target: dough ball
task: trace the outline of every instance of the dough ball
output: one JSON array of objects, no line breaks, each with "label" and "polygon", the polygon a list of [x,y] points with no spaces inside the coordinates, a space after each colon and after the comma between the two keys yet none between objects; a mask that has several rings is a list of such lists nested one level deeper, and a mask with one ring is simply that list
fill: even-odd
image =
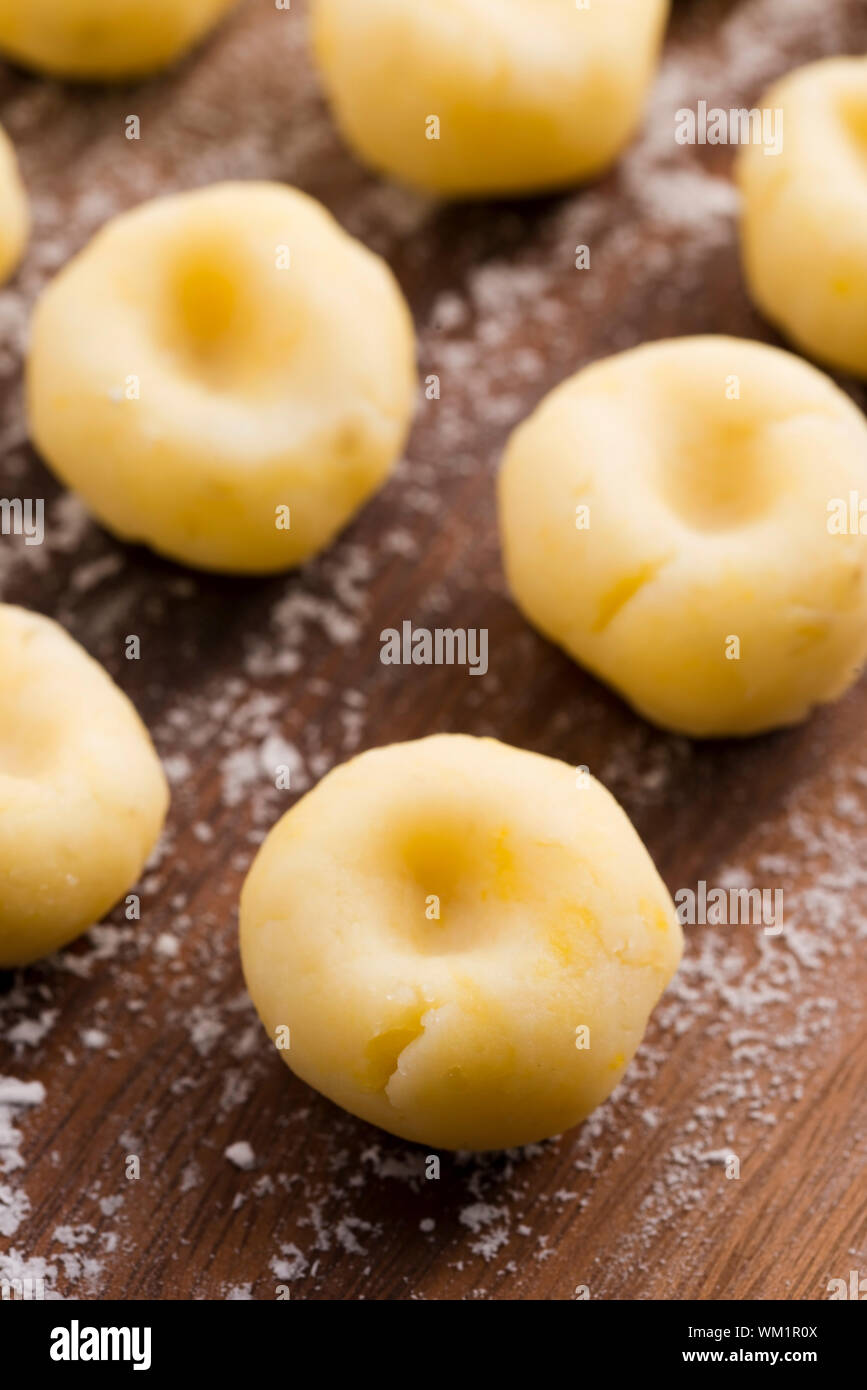
[{"label": "dough ball", "polygon": [[314,0],[312,10],[314,48],[325,85],[345,139],[372,168],[425,191],[451,196],[533,193],[578,182],[598,174],[612,163],[635,133],[655,68],[670,0],[596,0],[585,10],[566,0],[375,0]]},{"label": "dough ball", "polygon": [[59,78],[83,80],[120,80],[145,75],[167,66],[196,43],[238,0],[0,0],[0,53],[10,59]]},{"label": "dough ball", "polygon": [[96,923],[136,881],[160,834],[168,804],[167,783],[151,741],[133,706],[105,672],[59,625],[37,614],[0,603],[0,969],[21,965],[53,952]]},{"label": "dough ball", "polygon": [[0,283],[8,279],[19,263],[28,237],[30,220],[26,193],[20,176],[14,148],[4,130],[0,126]]},{"label": "dough ball", "polygon": [[28,400],[32,435],[49,465],[111,531],[194,567],[237,573],[267,573],[293,568],[327,545],[387,476],[408,435],[416,385],[412,321],[386,264],[345,233],[315,200],[281,185],[254,182],[226,184],[152,201],[110,222],[46,288],[34,313],[28,369]]},{"label": "dough ball", "polygon": [[867,423],[851,402],[825,375],[792,355],[757,343],[719,336],[656,342],[594,364],[560,385],[511,436],[499,481],[501,531],[507,575],[516,601],[532,623],[658,725],[697,737],[752,734],[803,720],[813,705],[836,699],[852,684],[867,653],[867,537],[847,525],[838,535],[830,503],[867,495]]},{"label": "dough ball", "polygon": [[241,898],[241,950],[247,985],[272,1042],[286,1042],[279,1053],[297,1075],[348,1111],[403,1138],[437,1148],[494,1149],[540,1140],[581,1122],[615,1087],[640,1043],[650,1013],[677,967],[683,939],[669,895],[628,818],[602,785],[560,762],[487,739],[441,735],[370,751],[331,772],[273,827],[250,870]]},{"label": "dough ball", "polygon": [[867,57],[826,59],[790,73],[762,97],[761,107],[784,112],[782,153],[767,156],[759,145],[743,145],[736,165],[742,197],[742,252],[748,285],[758,306],[800,349],[835,368],[867,378]]}]

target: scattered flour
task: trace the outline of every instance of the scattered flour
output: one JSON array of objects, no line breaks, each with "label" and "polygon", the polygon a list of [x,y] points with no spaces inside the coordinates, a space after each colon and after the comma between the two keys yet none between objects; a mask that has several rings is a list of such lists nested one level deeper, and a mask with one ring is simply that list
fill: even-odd
[{"label": "scattered flour", "polygon": [[248,1141],[238,1141],[228,1147],[225,1151],[225,1158],[236,1167],[243,1171],[249,1171],[253,1169],[256,1161],[254,1152]]},{"label": "scattered flour", "polygon": [[[34,478],[47,497],[45,546],[0,545],[0,597],[14,601],[39,577],[55,614],[123,676],[120,644],[128,630],[163,632],[195,601],[217,632],[227,590],[156,566],[145,573],[31,462],[18,379],[31,303],[46,280],[112,214],[158,191],[230,177],[288,177],[330,198],[335,160],[347,179],[333,210],[346,226],[431,290],[418,319],[422,373],[440,376],[441,399],[420,404],[420,430],[385,493],[388,529],[362,522],[304,570],[232,597],[247,608],[230,680],[192,650],[177,683],[155,682],[148,717],[174,791],[174,818],[144,878],[142,922],[99,924],[83,941],[0,994],[0,1032],[19,1068],[61,1055],[73,1081],[83,1065],[97,1078],[109,1039],[141,1058],[165,1036],[182,1058],[170,1093],[187,1125],[181,1158],[164,1185],[165,1201],[209,1201],[221,1157],[248,1173],[237,1221],[260,1220],[261,1285],[239,1280],[221,1288],[228,1301],[274,1296],[269,1274],[299,1295],[328,1288],[328,1259],[341,1258],[376,1290],[373,1256],[389,1229],[423,1232],[466,1297],[519,1296],[530,1264],[553,1270],[557,1245],[536,1230],[552,1216],[577,1223],[607,1196],[619,1155],[637,1149],[650,1167],[645,1199],[615,1249],[587,1253],[589,1283],[613,1294],[670,1232],[691,1231],[686,1259],[700,1275],[707,1252],[702,1227],[683,1218],[718,1199],[721,1166],[733,1149],[757,1163],[800,1104],[813,1072],[860,1034],[865,1012],[852,969],[867,934],[867,870],[863,854],[867,758],[835,768],[819,762],[766,828],[745,822],[736,863],[712,865],[714,880],[783,885],[787,928],[778,938],[710,926],[690,929],[685,963],[653,1020],[646,1043],[615,1094],[576,1134],[504,1155],[444,1157],[440,1184],[425,1179],[425,1154],[379,1136],[360,1139],[358,1124],[281,1078],[281,1091],[267,1091],[275,1061],[240,989],[232,912],[246,856],[298,794],[369,739],[368,716],[397,694],[345,688],[377,672],[378,643],[368,624],[375,585],[385,577],[399,617],[459,610],[480,573],[498,572],[490,483],[507,431],[552,384],[593,356],[630,346],[643,335],[650,308],[668,332],[698,331],[702,284],[725,273],[737,287],[736,197],[724,151],[716,162],[672,142],[673,111],[703,97],[723,105],[748,103],[793,62],[846,48],[854,28],[843,0],[752,0],[727,7],[692,5],[669,41],[643,133],[606,181],[533,210],[486,208],[484,243],[466,217],[358,174],[324,113],[300,24],[276,32],[245,9],[229,24],[219,65],[191,64],[167,104],[161,83],[135,89],[148,139],[118,160],[117,134],[82,107],[71,111],[62,86],[11,78],[2,118],[21,148],[35,228],[24,269],[0,294],[0,376],[8,390],[0,434],[3,476],[22,489]],[[48,1297],[103,1289],[114,1256],[129,1254],[124,1224],[134,1200],[94,1185],[85,1218],[56,1226],[47,1259],[24,1256],[30,1200],[24,1189],[20,1125],[46,1098],[39,1081],[0,1078],[0,1235],[19,1244],[0,1253],[0,1276],[44,1279]],[[695,746],[628,721],[598,772],[641,826],[677,813],[672,792],[683,778],[725,777],[727,766]],[[62,1024],[66,1010],[97,979],[124,1001],[129,1023],[116,1028],[96,1010],[73,1048]],[[117,1141],[124,1154],[154,1153],[159,1119],[138,1092]],[[671,1117],[665,1090],[679,1060],[708,1056],[685,1116]],[[56,150],[43,157],[35,129],[88,148],[57,188]],[[253,72],[260,95],[239,124],[226,104],[227,82],[241,90]],[[576,743],[573,701],[546,728],[550,751]],[[224,911],[199,913],[195,896],[199,876],[227,887]],[[586,241],[604,274],[578,277],[574,247]],[[465,515],[463,501],[481,473],[488,510]],[[212,802],[199,801],[202,765],[220,768]],[[259,1095],[283,1097],[254,1133]],[[310,1121],[314,1142],[283,1152]],[[732,324],[742,324],[743,289],[734,288]],[[256,1141],[227,1143],[237,1119]],[[120,112],[115,96],[93,94],[109,117]],[[292,69],[292,121],[286,122],[285,72]],[[508,651],[539,651],[525,632]],[[480,707],[472,729],[492,732]],[[497,695],[495,666],[484,697]],[[620,289],[601,313],[600,295]],[[481,260],[479,245],[503,248]]]}]

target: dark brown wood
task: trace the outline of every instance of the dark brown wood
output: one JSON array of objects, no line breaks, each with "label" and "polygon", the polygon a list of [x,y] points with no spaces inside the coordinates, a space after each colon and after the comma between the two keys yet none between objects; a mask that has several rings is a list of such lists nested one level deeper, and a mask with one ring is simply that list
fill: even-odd
[{"label": "dark brown wood", "polygon": [[[693,744],[657,733],[525,625],[504,592],[492,484],[507,431],[560,379],[590,360],[646,339],[708,330],[777,341],[750,305],[739,273],[729,150],[675,146],[673,111],[685,104],[749,104],[782,71],[823,54],[865,51],[867,20],[861,0],[687,0],[677,4],[646,132],[614,172],[590,189],[528,203],[443,207],[377,181],[360,168],[335,135],[308,57],[304,6],[247,0],[197,53],[169,75],[129,89],[72,88],[9,69],[0,76],[0,118],[18,146],[36,221],[26,266],[0,296],[2,419],[0,495],[45,497],[50,524],[43,549],[0,539],[0,595],[58,617],[135,699],[176,779],[166,850],[142,883],[142,923],[125,924],[122,913],[57,959],[5,980],[0,1000],[0,1073],[45,1084],[46,1100],[19,1116],[24,1166],[0,1180],[32,1204],[3,1251],[46,1263],[59,1293],[132,1298],[271,1298],[287,1282],[294,1298],[570,1298],[584,1284],[595,1298],[827,1298],[827,1281],[867,1267],[864,1202],[865,1088],[867,685],[793,731],[743,743]],[[484,734],[590,766],[624,803],[673,890],[703,880],[784,888],[788,927],[776,938],[746,927],[690,928],[686,961],[618,1095],[582,1129],[524,1154],[444,1160],[438,1182],[421,1177],[421,1153],[348,1117],[290,1076],[259,1029],[243,988],[236,943],[237,892],[263,832],[291,802],[255,761],[264,739],[276,733],[297,747],[308,782],[358,749],[442,729]],[[231,177],[288,180],[323,200],[347,228],[388,257],[414,308],[422,376],[440,375],[441,399],[422,403],[404,465],[330,552],[299,574],[261,582],[196,576],[113,540],[69,502],[25,442],[20,378],[28,308],[44,280],[113,213],[152,195]],[[407,619],[489,629],[491,673],[482,681],[448,668],[390,668],[379,664],[379,631]],[[256,1167],[242,1172],[223,1155],[243,1139],[253,1147]],[[741,1158],[741,1179],[727,1181],[719,1157],[730,1149]],[[21,1022],[45,1018],[41,1042],[22,1042]],[[124,660],[124,637],[142,636],[142,661]],[[124,117],[141,116],[141,141],[124,139]],[[579,243],[591,246],[591,271],[573,268]],[[129,1153],[141,1156],[141,1179],[125,1179]],[[843,383],[863,408],[865,388]]]}]

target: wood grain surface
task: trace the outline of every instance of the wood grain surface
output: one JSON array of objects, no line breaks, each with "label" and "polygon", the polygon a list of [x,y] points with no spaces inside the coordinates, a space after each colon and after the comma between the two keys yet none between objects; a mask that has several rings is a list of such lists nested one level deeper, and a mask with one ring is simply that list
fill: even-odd
[{"label": "wood grain surface", "polygon": [[[45,1100],[14,1115],[22,1163],[0,1177],[7,1215],[0,1267],[40,1273],[62,1297],[272,1299],[281,1284],[297,1299],[570,1298],[584,1284],[595,1299],[824,1299],[829,1279],[867,1272],[864,955],[867,926],[867,683],[796,730],[743,743],[694,744],[658,733],[526,626],[505,593],[496,532],[493,479],[506,435],[549,388],[586,362],[643,340],[706,331],[778,341],[749,303],[739,271],[730,149],[676,146],[673,112],[685,104],[750,105],[782,71],[825,54],[867,50],[867,12],[861,0],[684,0],[676,4],[645,132],[614,171],[589,189],[535,201],[445,207],[385,184],[361,169],[336,135],[308,55],[305,5],[246,0],[196,53],[170,74],[131,88],[66,87],[7,67],[0,75],[0,118],[17,145],[34,208],[34,234],[23,270],[0,294],[0,496],[45,498],[48,530],[42,548],[0,537],[0,597],[57,617],[112,673],[151,727],[175,792],[166,839],[141,884],[142,922],[127,923],[120,909],[84,940],[0,985],[0,1074],[45,1085]],[[442,1155],[439,1180],[424,1178],[423,1153],[354,1120],[292,1078],[260,1029],[243,987],[237,949],[237,895],[265,830],[324,770],[362,748],[443,730],[487,734],[591,768],[624,803],[672,890],[698,882],[784,889],[787,926],[776,937],[747,926],[689,928],[686,959],[618,1093],[583,1128],[524,1152],[483,1157]],[[262,582],[200,576],[114,541],[62,492],[27,444],[20,383],[29,308],[41,285],[108,216],[147,197],[228,177],[279,179],[305,188],[391,263],[414,309],[422,377],[440,377],[440,399],[422,401],[405,462],[334,547],[301,573]],[[482,680],[455,669],[382,666],[379,632],[402,623],[488,628],[491,670]],[[293,746],[293,791],[276,791],[270,769],[277,738]],[[245,1140],[255,1166],[239,1169],[224,1152]],[[126,115],[141,117],[141,140],[124,139]],[[591,270],[575,269],[576,245],[591,246]],[[125,660],[125,638],[140,635],[142,659]],[[726,1154],[739,1156],[741,1178],[725,1178]],[[141,1178],[126,1179],[129,1154],[140,1157]],[[867,392],[842,382],[863,408]]]}]

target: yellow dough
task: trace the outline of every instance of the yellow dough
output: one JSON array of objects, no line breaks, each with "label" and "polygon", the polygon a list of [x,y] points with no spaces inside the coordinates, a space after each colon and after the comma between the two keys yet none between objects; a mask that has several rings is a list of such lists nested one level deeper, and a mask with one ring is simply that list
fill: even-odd
[{"label": "yellow dough", "polygon": [[826,59],[788,74],[762,98],[761,107],[783,111],[783,150],[777,157],[766,156],[759,145],[743,146],[736,167],[743,201],[742,251],[748,285],[759,307],[800,349],[835,368],[867,378],[867,57]]},{"label": "yellow dough", "polygon": [[196,43],[238,0],[0,0],[0,53],[17,62],[58,77],[81,80],[119,80],[146,75],[167,66]]},{"label": "yellow dough", "polygon": [[654,71],[670,0],[595,0],[585,9],[568,0],[340,0],[312,0],[314,50],[339,126],[350,145],[375,169],[428,192],[460,196],[532,193],[585,180],[610,166],[635,132]]},{"label": "yellow dough", "polygon": [[828,504],[867,494],[867,421],[824,374],[784,351],[730,338],[704,337],[653,343],[592,365],[558,387],[514,433],[506,451],[499,483],[501,531],[507,575],[516,600],[531,622],[657,724],[694,736],[745,735],[800,721],[813,705],[835,699],[852,684],[867,653],[867,536],[848,524],[839,535]]},{"label": "yellow dough", "polygon": [[135,883],[161,831],[168,803],[167,783],[149,736],[128,699],[94,660],[56,623],[34,613],[0,603],[0,968],[22,965],[58,949],[95,923]]},{"label": "yellow dough", "polygon": [[324,547],[385,479],[405,443],[415,396],[414,339],[409,311],[387,266],[347,234],[313,199],[281,185],[251,182],[222,185],[155,200],[111,221],[44,291],[34,314],[27,378],[31,433],[48,463],[110,530],[189,565],[228,572],[269,573],[294,567]]},{"label": "yellow dough", "polygon": [[539,1140],[579,1123],[611,1093],[641,1041],[650,1012],[676,969],[682,950],[682,934],[668,893],[632,825],[611,795],[597,782],[563,763],[486,739],[441,735],[367,752],[333,771],[274,826],[249,872],[241,897],[241,949],[246,982],[269,1036],[295,1074],[352,1113],[401,1137],[436,1148],[493,1149]]},{"label": "yellow dough", "polygon": [[26,193],[20,175],[13,145],[4,131],[0,126],[0,283],[6,280],[13,272],[21,258],[29,231],[29,213]]}]

